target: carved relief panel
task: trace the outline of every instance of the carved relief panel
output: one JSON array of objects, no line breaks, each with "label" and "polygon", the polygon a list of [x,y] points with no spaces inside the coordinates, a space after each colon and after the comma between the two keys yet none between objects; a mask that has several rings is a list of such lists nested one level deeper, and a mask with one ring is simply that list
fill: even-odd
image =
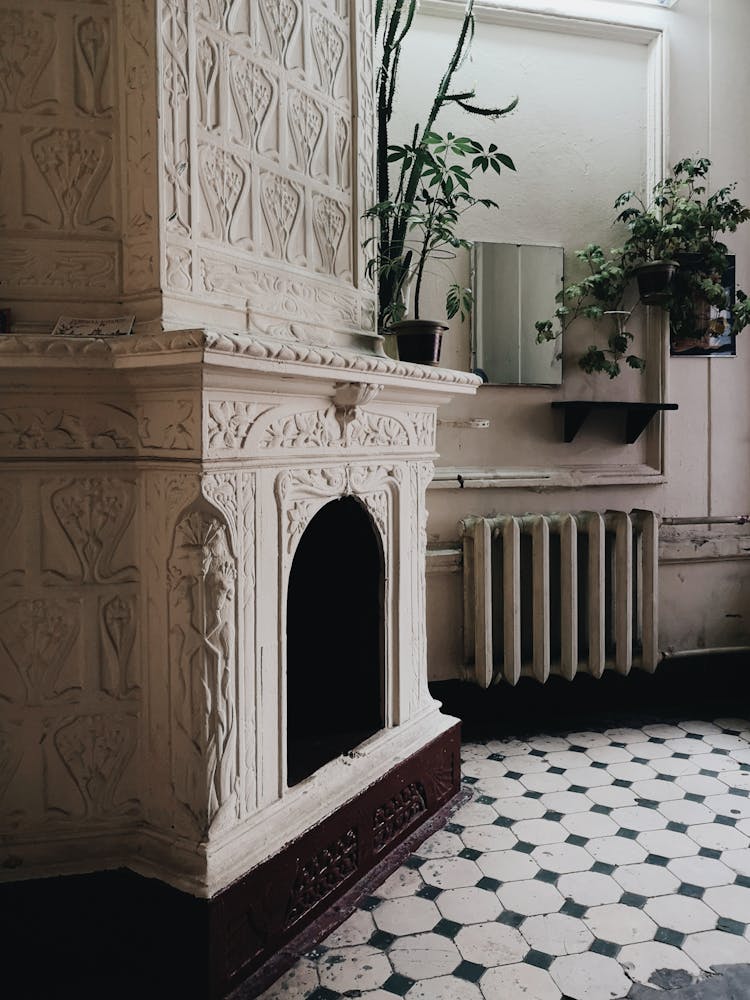
[{"label": "carved relief panel", "polygon": [[[163,264],[168,287],[179,293],[195,292],[225,308],[226,324],[288,338],[316,339],[315,325],[342,330],[371,329],[372,313],[369,303],[363,312],[355,259],[362,192],[352,188],[353,122],[357,119],[351,91],[351,59],[359,60],[358,50],[351,52],[351,17],[358,4],[292,0],[163,0],[161,24],[166,112],[162,149],[166,181],[164,201],[168,233]],[[311,325],[303,331],[289,324],[298,317]],[[317,308],[327,293],[327,316]],[[191,66],[195,69],[194,98],[190,91]]]},{"label": "carved relief panel", "polygon": [[[32,290],[38,299],[74,300],[85,291],[89,297],[105,299],[119,290],[120,216],[115,184],[118,141],[115,120],[118,91],[115,69],[116,20],[112,3],[47,3],[34,5],[5,0],[0,7],[0,130],[3,139],[2,180],[0,187],[0,231],[4,236],[0,257],[4,298],[11,300],[23,290]],[[22,312],[35,306],[23,305]]]}]

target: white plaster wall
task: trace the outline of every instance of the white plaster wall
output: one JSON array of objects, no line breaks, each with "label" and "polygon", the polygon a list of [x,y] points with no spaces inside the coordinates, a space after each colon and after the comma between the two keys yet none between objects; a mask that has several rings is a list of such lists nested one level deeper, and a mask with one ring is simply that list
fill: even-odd
[{"label": "white plaster wall", "polygon": [[[740,514],[750,507],[748,383],[750,354],[746,334],[739,339],[737,359],[665,359],[664,398],[681,407],[664,418],[664,451],[655,428],[633,446],[622,443],[622,417],[607,417],[600,426],[586,425],[572,444],[562,444],[560,417],[548,408],[551,400],[583,398],[653,398],[660,385],[652,364],[650,376],[616,381],[581,375],[567,356],[564,383],[559,389],[482,387],[474,400],[458,400],[441,413],[438,441],[441,467],[496,479],[489,487],[457,489],[457,483],[435,482],[429,492],[429,539],[433,549],[445,549],[458,539],[457,522],[468,514],[645,507],[668,517]],[[436,124],[494,142],[513,157],[519,170],[487,185],[502,206],[500,213],[486,213],[469,234],[481,239],[564,244],[568,252],[589,241],[617,242],[609,227],[613,197],[644,177],[643,107],[644,46],[481,23],[480,10],[473,60],[462,68],[461,83],[478,83],[483,102],[504,102],[518,93],[519,110],[494,126],[446,113]],[[737,179],[739,198],[750,202],[750,137],[739,112],[750,93],[750,73],[742,44],[750,29],[750,5],[741,0],[683,0],[670,12],[618,2],[596,4],[596,12],[612,21],[663,29],[666,43],[665,161],[669,165],[685,155],[710,155],[716,185]],[[747,596],[750,568],[745,550],[730,556],[718,545],[709,558],[662,566],[660,647],[683,649],[750,643]],[[435,679],[461,675],[460,642],[446,642],[446,634],[461,634],[460,570],[455,561],[435,554],[428,580],[428,633],[431,676]],[[399,124],[419,118],[459,22],[423,14],[404,68]],[[454,323],[444,359],[458,367],[469,365],[469,330]],[[727,239],[738,258],[738,286],[750,286],[750,233]],[[490,418],[490,428],[482,431],[450,424],[473,417]],[[697,528],[706,539],[715,538],[721,529]],[[516,476],[516,484],[497,484],[501,476]],[[469,274],[465,262],[456,264],[456,274]],[[551,1],[545,9],[574,7]],[[432,292],[442,305],[436,281]]]}]

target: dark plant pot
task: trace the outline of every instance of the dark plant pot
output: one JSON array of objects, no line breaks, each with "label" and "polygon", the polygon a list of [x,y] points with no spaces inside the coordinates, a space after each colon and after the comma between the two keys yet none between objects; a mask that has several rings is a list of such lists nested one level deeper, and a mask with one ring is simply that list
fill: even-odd
[{"label": "dark plant pot", "polygon": [[408,319],[400,321],[391,325],[389,332],[396,334],[398,343],[399,359],[408,362],[435,366],[439,364],[442,336],[448,329],[447,325],[431,320]]},{"label": "dark plant pot", "polygon": [[665,303],[669,297],[672,280],[679,266],[677,262],[672,260],[659,260],[640,266],[636,273],[640,297],[643,302],[648,305],[660,305]]}]

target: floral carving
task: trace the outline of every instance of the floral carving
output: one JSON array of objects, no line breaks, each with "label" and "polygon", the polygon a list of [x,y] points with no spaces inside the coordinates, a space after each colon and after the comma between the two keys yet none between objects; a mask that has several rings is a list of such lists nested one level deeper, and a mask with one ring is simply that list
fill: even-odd
[{"label": "floral carving", "polygon": [[179,246],[172,245],[167,247],[166,258],[166,278],[167,284],[170,288],[181,291],[189,291],[192,287],[192,256],[190,250]]},{"label": "floral carving", "polygon": [[213,448],[236,449],[241,449],[245,446],[251,428],[259,416],[263,411],[258,404],[223,400],[225,401],[210,401],[208,405],[207,424],[208,445]]},{"label": "floral carving", "polygon": [[188,169],[188,104],[189,92],[187,66],[188,36],[185,7],[177,0],[166,0],[162,5],[162,29],[163,55],[162,78],[167,98],[164,114],[164,161],[169,195],[165,209],[168,229],[185,235],[190,235],[190,191]]},{"label": "floral carving", "polygon": [[242,191],[245,174],[239,160],[221,147],[211,146],[203,146],[200,153],[201,175],[211,224],[209,232],[204,233],[205,236],[217,238],[225,242],[229,242],[232,220]]},{"label": "floral carving", "polygon": [[322,85],[330,96],[334,96],[335,86],[344,50],[344,43],[343,39],[331,21],[319,13],[313,11],[312,18],[312,45]]},{"label": "floral carving", "polygon": [[343,191],[347,190],[350,182],[349,175],[349,165],[348,161],[349,153],[349,126],[347,120],[341,116],[337,116],[336,121],[334,139],[336,156],[335,157],[337,177],[337,185]]},{"label": "floral carving", "polygon": [[308,94],[302,91],[291,89],[289,95],[289,105],[290,113],[289,120],[291,132],[298,158],[300,169],[311,175],[312,160],[322,134],[324,118],[323,112],[317,102]]},{"label": "floral carving", "polygon": [[418,446],[426,448],[434,448],[436,425],[436,417],[434,411],[421,411],[411,414],[411,419],[414,427],[416,442]]},{"label": "floral carving", "polygon": [[78,602],[72,600],[58,601],[38,599],[18,601],[0,613],[0,642],[15,667],[25,690],[25,702],[29,705],[38,705],[52,700],[66,692],[57,690],[58,679],[75,643],[80,627]]},{"label": "floral carving", "polygon": [[135,420],[133,414],[123,408],[110,404],[103,404],[90,412],[79,414],[53,408],[19,407],[0,412],[0,449],[12,451],[130,449],[135,445]]},{"label": "floral carving", "polygon": [[0,14],[0,111],[12,112],[33,111],[37,113],[50,113],[58,102],[57,98],[35,100],[35,90],[43,71],[50,61],[55,47],[54,19],[48,15],[26,10],[2,10]]},{"label": "floral carving", "polygon": [[115,569],[112,565],[114,555],[133,518],[133,483],[107,478],[80,478],[52,493],[50,507],[74,551],[80,567],[80,574],[76,577],[62,570],[49,570],[55,576],[84,583],[103,583],[133,579],[136,569],[132,566]]},{"label": "floral carving", "polygon": [[332,406],[326,409],[293,414],[279,419],[269,426],[259,444],[261,448],[376,447],[403,447],[408,445],[408,434],[403,424],[394,417],[366,412],[358,408],[351,419],[339,420],[336,407]]},{"label": "floral carving", "polygon": [[250,62],[238,54],[231,53],[229,65],[230,71],[229,75],[231,90],[237,113],[240,135],[240,142],[248,147],[257,148],[260,133],[269,111],[276,87],[274,80],[268,72],[258,65]]},{"label": "floral carving", "polygon": [[191,450],[194,446],[193,427],[193,401],[179,399],[169,403],[141,404],[138,408],[138,431],[141,444],[145,449],[155,449],[179,451]]},{"label": "floral carving", "polygon": [[2,284],[5,289],[73,289],[83,292],[97,291],[114,292],[116,287],[116,272],[117,260],[115,247],[107,247],[101,250],[76,248],[69,245],[46,245],[32,248],[27,245],[7,241],[0,251],[0,271],[2,275]]},{"label": "floral carving", "polygon": [[57,128],[44,130],[31,144],[32,158],[54,197],[59,213],[59,219],[50,223],[61,229],[113,229],[114,216],[109,212],[97,218],[91,218],[93,202],[100,191],[111,166],[111,139],[101,133]]},{"label": "floral carving", "polygon": [[78,21],[75,28],[76,69],[75,88],[75,99],[77,107],[85,114],[95,117],[109,116],[112,109],[105,96],[106,76],[110,61],[110,42],[109,21],[92,17],[87,17]]},{"label": "floral carving", "polygon": [[273,57],[283,65],[287,66],[287,57],[292,37],[295,31],[300,14],[297,0],[261,0],[260,7],[271,45]]},{"label": "floral carving", "polygon": [[98,714],[80,716],[64,723],[54,734],[54,745],[80,793],[85,818],[101,818],[135,811],[136,802],[117,802],[118,786],[135,751],[136,743],[136,717]]},{"label": "floral carving", "polygon": [[168,567],[170,660],[173,686],[172,705],[173,718],[172,775],[177,799],[184,805],[202,836],[235,817],[237,809],[236,634],[236,560],[231,548],[227,526],[210,506],[202,502],[187,511],[177,523]]},{"label": "floral carving", "polygon": [[301,198],[298,189],[287,179],[279,175],[267,173],[262,178],[262,205],[272,243],[270,255],[280,259],[289,259],[289,242],[301,207]]},{"label": "floral carving", "polygon": [[119,594],[102,604],[101,629],[101,689],[114,697],[126,697],[136,691],[138,686],[133,671],[132,655],[136,632],[135,603],[133,598]]},{"label": "floral carving", "polygon": [[325,195],[317,195],[313,201],[313,222],[315,235],[321,252],[322,262],[322,270],[326,273],[332,275],[336,273],[336,260],[346,221],[346,213],[340,204],[334,199]]},{"label": "floral carving", "polygon": [[149,113],[147,103],[149,99],[155,103],[154,86],[155,61],[153,57],[154,40],[151,25],[151,0],[123,0],[124,44],[125,73],[124,84],[128,182],[127,187],[127,217],[129,234],[144,234],[149,232],[156,213],[155,199],[154,166],[156,155],[155,124]]},{"label": "floral carving", "polygon": [[207,35],[201,35],[197,43],[197,57],[196,62],[199,84],[198,88],[199,104],[198,121],[205,129],[210,130],[216,128],[218,123],[218,114],[216,104],[216,91],[218,74],[219,56],[217,47]]}]

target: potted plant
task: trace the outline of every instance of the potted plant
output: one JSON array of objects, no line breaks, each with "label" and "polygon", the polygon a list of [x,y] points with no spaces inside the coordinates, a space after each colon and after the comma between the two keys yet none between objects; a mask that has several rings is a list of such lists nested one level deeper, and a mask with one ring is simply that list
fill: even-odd
[{"label": "potted plant", "polygon": [[[397,333],[400,359],[432,364],[438,363],[441,337],[448,327],[439,319],[422,316],[420,299],[428,262],[454,255],[458,249],[471,247],[471,242],[457,234],[462,214],[473,206],[498,207],[494,201],[473,195],[471,185],[476,174],[515,168],[512,159],[491,143],[487,148],[473,139],[448,132],[444,137],[434,129],[438,113],[448,105],[457,106],[471,115],[496,118],[509,113],[517,104],[516,99],[505,108],[488,108],[474,105],[475,91],[452,91],[454,75],[468,54],[474,29],[473,1],[468,0],[458,39],[424,125],[415,125],[410,143],[390,145],[389,132],[402,47],[416,14],[417,0],[395,0],[390,4],[376,0],[376,32],[381,44],[381,60],[376,79],[378,124],[377,177],[378,202],[364,214],[377,223],[377,233],[365,244],[373,253],[367,265],[369,275],[378,282],[380,333]],[[448,320],[460,312],[462,319],[472,310],[472,290],[453,282],[446,291],[446,313]]]},{"label": "potted plant", "polygon": [[[607,252],[593,244],[575,254],[590,269],[586,278],[568,285],[559,293],[555,320],[536,323],[538,343],[557,338],[580,316],[597,321],[609,314],[615,323],[604,348],[591,345],[578,362],[586,372],[600,371],[616,378],[623,356],[630,367],[643,370],[646,362],[636,355],[626,353],[633,338],[616,312],[621,312],[625,291],[633,278],[638,282],[640,303],[658,305],[669,312],[672,343],[706,340],[726,327],[725,313],[728,305],[725,279],[729,258],[728,249],[719,236],[750,220],[750,210],[733,196],[734,184],[721,188],[711,195],[706,195],[706,180],[711,164],[707,158],[684,159],[675,164],[670,176],[655,185],[649,207],[634,191],[626,191],[616,199],[615,208],[621,210],[614,221],[624,223],[630,233],[622,247]],[[750,301],[742,290],[737,291],[731,327],[735,335],[750,323]]]},{"label": "potted plant", "polygon": [[[631,275],[622,262],[623,251],[615,248],[607,253],[598,244],[591,244],[576,252],[577,259],[586,266],[588,273],[578,281],[566,285],[557,295],[558,306],[555,310],[554,319],[535,323],[538,344],[556,339],[579,318],[606,322],[610,326],[604,347],[591,344],[579,359],[579,366],[588,373],[604,372],[612,379],[620,374],[622,360],[631,368],[642,371],[645,367],[644,359],[627,351],[634,338],[625,326],[634,311],[623,308],[625,294]],[[555,319],[559,325],[555,330]]]}]

